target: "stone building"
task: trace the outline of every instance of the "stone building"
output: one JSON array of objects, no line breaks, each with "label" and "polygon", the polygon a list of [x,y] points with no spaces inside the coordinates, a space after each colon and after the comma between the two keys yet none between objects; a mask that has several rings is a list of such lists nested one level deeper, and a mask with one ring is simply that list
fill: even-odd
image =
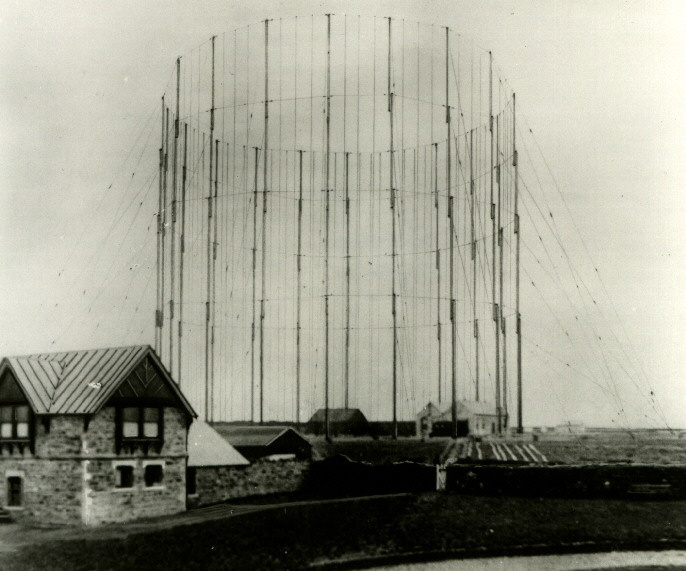
[{"label": "stone building", "polygon": [[183,511],[186,506],[187,431],[195,413],[150,346],[134,346],[3,358],[0,362],[0,478],[0,504],[10,511],[15,519],[45,524],[95,524],[124,521],[146,516],[163,515]]},{"label": "stone building", "polygon": [[[470,401],[462,400],[457,402],[457,422],[458,436],[465,436],[469,435],[482,436],[496,433],[498,419],[496,410],[494,405],[483,401]],[[435,403],[430,402],[416,415],[416,434],[421,437],[434,436],[450,436],[452,432],[452,402],[446,402]],[[503,422],[506,426],[506,416],[503,416]]]}]

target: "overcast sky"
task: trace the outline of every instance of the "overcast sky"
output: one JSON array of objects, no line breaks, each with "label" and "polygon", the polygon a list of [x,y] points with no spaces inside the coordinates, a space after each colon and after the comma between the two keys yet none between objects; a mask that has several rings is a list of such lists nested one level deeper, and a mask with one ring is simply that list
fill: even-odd
[{"label": "overcast sky", "polygon": [[[630,386],[639,375],[644,389],[654,391],[669,424],[686,427],[686,403],[684,354],[686,313],[686,263],[681,174],[686,152],[686,69],[685,46],[686,3],[678,1],[499,1],[288,2],[26,1],[0,0],[0,324],[1,355],[152,341],[152,307],[138,307],[155,297],[137,291],[148,283],[127,275],[121,263],[144,266],[155,261],[128,236],[144,238],[152,216],[135,228],[125,226],[136,207],[122,213],[118,199],[129,191],[137,156],[131,156],[159,126],[148,123],[171,76],[175,59],[213,36],[262,19],[327,13],[389,16],[448,26],[492,51],[500,72],[517,95],[518,107],[536,139],[529,139],[532,152],[539,144],[554,175],[543,179],[558,221],[570,234],[570,251],[584,280],[598,293],[608,338],[617,337],[634,359],[627,367],[644,367],[644,373],[616,381]],[[545,383],[539,373],[530,403],[534,423],[578,418],[595,424],[609,424],[612,407],[589,410],[589,398],[573,383]],[[531,351],[525,357],[533,370],[543,370],[545,355]],[[564,196],[572,216],[556,198],[555,181]],[[542,316],[529,327],[545,329],[550,323]],[[633,402],[636,423],[645,401]],[[588,249],[571,240],[578,229]],[[123,304],[123,294],[136,299]]]}]

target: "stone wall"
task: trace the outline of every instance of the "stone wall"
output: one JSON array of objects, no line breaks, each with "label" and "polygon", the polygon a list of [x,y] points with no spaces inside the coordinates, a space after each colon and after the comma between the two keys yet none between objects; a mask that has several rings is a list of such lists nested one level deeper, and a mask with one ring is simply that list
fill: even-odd
[{"label": "stone wall", "polygon": [[[11,508],[14,519],[41,525],[68,524],[98,524],[180,512],[185,509],[185,473],[187,456],[186,443],[187,430],[185,412],[174,408],[164,408],[164,443],[159,453],[139,448],[129,452],[117,454],[115,448],[114,408],[106,407],[86,424],[83,415],[54,416],[47,425],[41,420],[35,420],[35,456],[26,449],[23,453],[15,448],[10,454],[5,447],[0,457],[0,505],[7,506],[7,477],[18,476],[23,480],[23,504],[21,508]],[[134,487],[129,489],[115,489],[116,462],[131,462],[134,467]],[[146,488],[144,482],[145,463],[163,463],[164,476],[161,486]]]},{"label": "stone wall", "polygon": [[[92,419],[83,439],[83,449],[85,484],[85,499],[84,522],[90,525],[126,521],[132,519],[178,513],[186,508],[186,416],[180,409],[164,408],[164,443],[159,453],[139,448],[127,452],[115,453],[114,432],[114,407],[106,407]],[[160,486],[146,487],[144,480],[145,464],[158,463],[163,465],[163,480]],[[133,469],[133,488],[116,488],[116,468],[118,464],[132,465]]]},{"label": "stone wall", "polygon": [[310,462],[293,460],[273,462],[262,460],[248,466],[236,467],[201,467],[196,469],[196,495],[189,497],[189,505],[195,506],[212,504],[232,499],[249,496],[298,491],[302,488],[309,472]]},{"label": "stone wall", "polygon": [[7,477],[18,476],[23,479],[23,506],[19,508],[8,508],[14,520],[42,525],[71,524],[80,522],[83,495],[80,462],[76,460],[56,460],[48,462],[27,455],[23,458],[16,454],[11,457],[3,456],[0,466],[0,475],[2,479],[0,486],[0,505],[7,506]]}]

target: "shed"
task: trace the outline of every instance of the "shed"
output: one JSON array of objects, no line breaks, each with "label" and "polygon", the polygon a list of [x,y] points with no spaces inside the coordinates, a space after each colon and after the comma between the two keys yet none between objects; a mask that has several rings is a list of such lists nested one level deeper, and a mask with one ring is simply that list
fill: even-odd
[{"label": "shed", "polygon": [[[223,495],[218,494],[230,493],[230,491],[216,490],[218,482],[231,481],[237,479],[236,475],[230,479],[226,477],[226,473],[249,466],[250,462],[228,442],[209,425],[203,421],[196,419],[190,426],[188,434],[188,459],[186,475],[186,490],[189,506],[202,505],[223,499]],[[227,484],[223,487],[231,488],[231,484]]]},{"label": "shed", "polygon": [[[462,400],[456,402],[457,408],[458,436],[475,435],[487,435],[496,433],[498,418],[495,406],[485,401],[472,401]],[[418,436],[449,436],[452,432],[452,402],[442,402],[436,403],[430,402],[416,415],[416,428]],[[506,416],[503,416],[503,421],[506,425]]]},{"label": "shed", "polygon": [[310,460],[312,456],[312,444],[300,433],[291,427],[285,426],[268,426],[238,425],[226,423],[214,423],[213,428],[230,444],[239,452],[251,461],[263,458],[268,459],[287,459]]},{"label": "shed", "polygon": [[[335,436],[341,435],[360,436],[370,435],[370,426],[368,421],[360,409],[354,408],[328,408],[329,429],[330,433]],[[318,435],[325,433],[326,409],[318,409],[306,424],[306,432]]]}]

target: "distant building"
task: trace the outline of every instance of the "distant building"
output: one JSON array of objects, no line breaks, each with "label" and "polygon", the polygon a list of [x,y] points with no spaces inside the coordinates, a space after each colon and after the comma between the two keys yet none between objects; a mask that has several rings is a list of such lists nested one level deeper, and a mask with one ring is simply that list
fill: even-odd
[{"label": "distant building", "polygon": [[[495,406],[489,403],[481,401],[458,401],[456,413],[457,417],[457,428],[458,436],[475,435],[487,435],[497,433],[497,427],[498,419]],[[416,434],[423,437],[430,436],[452,436],[452,402],[446,402],[434,403],[430,402],[416,415]],[[506,417],[503,415],[503,424],[506,425]]]},{"label": "distant building", "polygon": [[275,426],[238,425],[226,423],[214,423],[213,428],[237,450],[251,462],[260,459],[283,460],[293,459],[302,460],[310,460],[312,456],[312,444],[301,434],[291,427]]},{"label": "distant building", "polygon": [[[330,408],[328,411],[329,431],[332,436],[348,435],[351,436],[362,436],[370,434],[370,428],[369,423],[364,414],[358,408]],[[325,433],[326,413],[326,409],[318,409],[306,424],[305,429],[308,433],[320,435]]]},{"label": "distant building", "polygon": [[568,422],[564,424],[557,425],[554,430],[556,433],[569,434],[579,434],[585,432],[585,425],[580,422]]},{"label": "distant building", "polygon": [[45,524],[93,524],[124,521],[146,516],[171,514],[185,510],[187,430],[195,413],[150,346],[129,347],[66,352],[3,358],[0,362],[0,475],[5,481],[0,487],[0,503],[17,518]]}]

